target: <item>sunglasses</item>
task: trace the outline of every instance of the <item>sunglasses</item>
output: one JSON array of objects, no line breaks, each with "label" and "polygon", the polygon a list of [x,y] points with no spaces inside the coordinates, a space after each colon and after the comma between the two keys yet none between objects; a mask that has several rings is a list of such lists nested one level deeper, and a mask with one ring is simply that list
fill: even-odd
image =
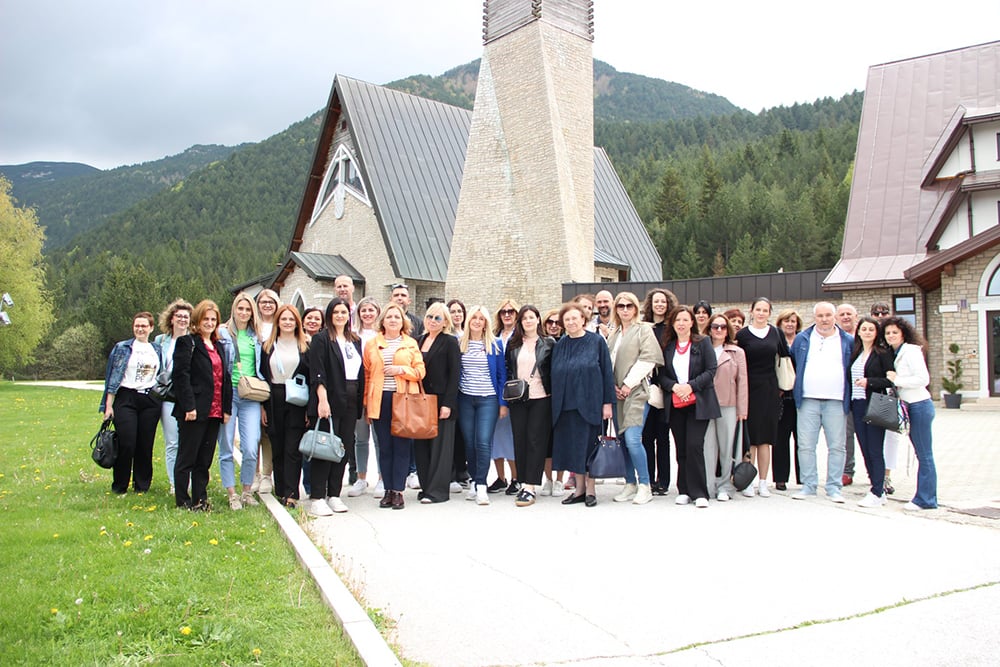
[{"label": "sunglasses", "polygon": [[511,316],[516,315],[517,310],[511,309],[504,309],[499,311],[500,316]]},{"label": "sunglasses", "polygon": [[426,315],[425,318],[436,322],[442,322],[444,318],[442,316],[438,315]]},{"label": "sunglasses", "polygon": [[551,320],[551,319],[546,321],[546,325],[551,326],[561,326],[559,321],[557,320]]},{"label": "sunglasses", "polygon": [[728,329],[728,325],[719,323],[715,323],[710,326],[711,330],[724,330]]},{"label": "sunglasses", "polygon": [[635,305],[631,303],[620,303],[616,304],[616,308],[619,310],[623,310],[634,309]]},{"label": "sunglasses", "polygon": [[878,310],[876,311],[872,311],[871,315],[876,316],[887,316],[891,313],[888,311],[882,310]]}]

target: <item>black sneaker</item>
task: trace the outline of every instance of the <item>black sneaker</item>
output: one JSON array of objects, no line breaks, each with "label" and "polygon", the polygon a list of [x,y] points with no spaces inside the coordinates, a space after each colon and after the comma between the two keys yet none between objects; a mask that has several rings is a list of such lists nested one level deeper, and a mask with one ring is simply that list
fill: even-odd
[{"label": "black sneaker", "polygon": [[507,481],[503,479],[497,478],[487,489],[488,493],[498,493],[505,490],[507,487]]},{"label": "black sneaker", "polygon": [[520,491],[522,486],[515,478],[506,489],[505,494],[509,496],[517,495]]}]

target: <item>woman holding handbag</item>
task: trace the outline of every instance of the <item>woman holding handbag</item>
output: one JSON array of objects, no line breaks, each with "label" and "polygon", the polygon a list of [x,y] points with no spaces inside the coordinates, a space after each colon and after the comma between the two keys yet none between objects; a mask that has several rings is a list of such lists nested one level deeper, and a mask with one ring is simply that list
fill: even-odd
[{"label": "woman holding handbag", "polygon": [[708,494],[704,452],[704,443],[709,421],[720,417],[721,413],[714,386],[714,377],[717,367],[717,358],[710,339],[695,332],[695,314],[688,306],[678,306],[671,314],[667,331],[668,337],[664,350],[664,365],[659,375],[659,382],[667,398],[664,408],[677,449],[678,469],[677,481],[679,494],[674,502],[679,505],[686,505],[693,501],[697,508],[708,508]]},{"label": "woman holding handbag", "polygon": [[427,372],[417,342],[409,336],[411,325],[402,307],[395,303],[390,303],[383,309],[378,326],[379,333],[366,345],[363,358],[365,371],[365,407],[368,420],[374,427],[379,446],[380,468],[386,491],[379,504],[380,508],[404,509],[403,491],[409,470],[412,439],[395,436],[391,434],[393,396],[396,392],[419,391],[418,384]]},{"label": "woman holding handbag", "polygon": [[857,435],[871,485],[869,493],[857,504],[863,508],[877,508],[886,503],[884,488],[885,476],[884,442],[885,429],[865,422],[865,417],[873,393],[884,393],[893,386],[887,375],[893,368],[893,354],[879,344],[881,337],[880,326],[875,319],[865,316],[858,321],[851,358],[850,372],[852,381],[851,408]]},{"label": "woman holding handbag", "polygon": [[[794,464],[796,483],[801,484],[799,463],[797,453],[797,416],[793,392],[784,390],[781,394],[781,407],[777,430],[776,442],[772,448],[772,475],[776,490],[785,491]],[[797,312],[789,309],[780,312],[776,321],[776,327],[785,339],[786,346],[790,348],[796,336],[802,329],[802,320]]]},{"label": "woman holding handbag", "polygon": [[[232,384],[232,402],[231,413],[233,417],[219,433],[219,464],[221,480],[228,494],[230,508],[238,511],[246,505],[258,505],[252,491],[257,468],[257,460],[262,421],[262,402],[249,397],[241,397],[238,387],[241,377],[245,376],[264,381],[261,371],[261,343],[263,339],[258,329],[259,314],[254,300],[246,292],[240,292],[233,301],[229,320],[218,328],[218,335],[227,354],[227,364]],[[242,457],[240,474],[241,492],[237,494],[233,453],[237,426],[240,434],[240,448]]]},{"label": "woman holding handbag", "polygon": [[[192,305],[183,299],[176,299],[160,314],[159,325],[162,332],[153,340],[160,348],[161,374],[172,378],[173,354],[177,339],[189,333],[190,320]],[[170,487],[170,493],[174,494],[174,468],[176,461],[178,442],[178,424],[172,413],[174,406],[174,401],[163,400],[161,407],[160,421],[164,440],[164,455]]]},{"label": "woman holding handbag", "polygon": [[[271,444],[274,491],[286,507],[293,508],[297,505],[301,478],[302,460],[298,445],[307,428],[306,405],[308,394],[309,363],[307,354],[308,342],[297,309],[288,303],[277,309],[274,328],[263,346],[261,366],[266,379],[270,385],[268,432]],[[305,392],[305,401],[297,392]]]},{"label": "woman holding handbag", "polygon": [[734,453],[734,436],[739,423],[746,420],[748,408],[748,387],[746,357],[743,351],[735,342],[735,325],[724,315],[716,314],[709,319],[709,335],[717,361],[717,369],[714,378],[715,392],[720,405],[720,417],[710,421],[705,439],[705,457],[706,477],[709,495],[721,502],[729,501],[735,491],[731,481]]},{"label": "woman holding handbag", "polygon": [[219,343],[218,324],[221,318],[217,304],[204,299],[196,305],[191,314],[191,334],[178,338],[173,355],[173,378],[176,401],[173,414],[179,425],[178,453],[175,468],[175,500],[177,506],[195,511],[210,511],[210,506],[207,497],[207,488],[218,432],[221,426],[230,420],[233,388],[229,374],[229,368]]},{"label": "woman holding handbag", "polygon": [[311,420],[331,420],[331,429],[342,441],[347,456],[339,462],[313,459],[310,466],[311,479],[309,512],[316,516],[327,516],[348,511],[347,507],[340,498],[345,468],[354,449],[356,425],[361,416],[364,393],[364,378],[361,339],[352,329],[350,304],[345,299],[335,298],[327,305],[324,329],[311,340],[308,356],[311,375],[310,382],[312,389],[308,412]]},{"label": "woman holding handbag", "polygon": [[551,352],[555,344],[554,338],[538,335],[541,321],[539,311],[532,305],[524,305],[517,314],[515,329],[507,344],[505,355],[506,376],[509,384],[511,380],[518,381],[515,386],[520,396],[514,403],[508,400],[515,455],[522,484],[514,503],[520,507],[533,505],[535,501],[536,485],[541,485],[546,458],[552,438],[551,403]]},{"label": "woman holding handbag", "polygon": [[461,356],[458,341],[451,332],[450,312],[443,302],[435,302],[428,307],[424,319],[424,333],[418,341],[426,370],[424,385],[425,393],[437,396],[438,414],[438,436],[433,439],[414,439],[414,452],[418,478],[422,481],[418,499],[424,504],[445,502],[449,500],[454,462],[455,428],[457,416],[457,400],[461,361]]},{"label": "woman holding handbag", "polygon": [[[642,440],[646,453],[652,492],[656,495],[667,495],[669,489],[671,472],[669,428],[665,418],[662,390],[660,390],[660,402],[659,407],[651,405],[643,429]],[[655,287],[647,293],[642,309],[643,321],[651,324],[657,341],[660,342],[662,355],[662,342],[666,337],[665,331],[669,314],[678,304],[677,298],[671,291]],[[650,378],[650,385],[659,388],[657,380],[658,370],[654,370]]]},{"label": "woman holding handbag", "polygon": [[652,501],[652,494],[647,456],[641,440],[645,421],[648,413],[648,376],[663,363],[663,355],[652,326],[639,320],[639,300],[632,292],[621,292],[615,297],[611,318],[612,330],[607,339],[614,371],[617,403],[617,431],[623,437],[630,461],[626,463],[624,490],[614,498],[615,502],[632,502],[638,506]]}]

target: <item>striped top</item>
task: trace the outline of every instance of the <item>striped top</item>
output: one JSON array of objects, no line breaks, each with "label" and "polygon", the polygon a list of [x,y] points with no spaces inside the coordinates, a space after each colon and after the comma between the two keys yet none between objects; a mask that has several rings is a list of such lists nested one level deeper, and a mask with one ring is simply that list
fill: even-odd
[{"label": "striped top", "polygon": [[464,394],[471,396],[492,396],[496,395],[491,378],[484,341],[469,340],[467,352],[462,354],[459,391]]},{"label": "striped top", "polygon": [[[401,346],[403,341],[402,336],[392,339],[386,339],[386,346],[382,351],[383,360],[386,367],[392,365],[395,353]],[[384,375],[383,392],[393,391],[397,391],[397,385],[395,380],[395,376]]]}]

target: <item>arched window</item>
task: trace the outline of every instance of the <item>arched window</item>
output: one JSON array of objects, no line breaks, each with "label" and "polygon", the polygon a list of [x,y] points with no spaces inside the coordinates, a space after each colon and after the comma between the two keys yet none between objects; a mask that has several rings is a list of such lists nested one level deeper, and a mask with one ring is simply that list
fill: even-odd
[{"label": "arched window", "polygon": [[310,224],[314,223],[330,201],[334,202],[334,214],[338,219],[343,216],[344,196],[348,193],[367,206],[371,206],[366,189],[357,166],[356,161],[346,146],[340,145],[336,150],[333,157],[328,166],[314,209]]},{"label": "arched window", "polygon": [[985,296],[1000,296],[1000,265],[994,271],[988,283]]}]

